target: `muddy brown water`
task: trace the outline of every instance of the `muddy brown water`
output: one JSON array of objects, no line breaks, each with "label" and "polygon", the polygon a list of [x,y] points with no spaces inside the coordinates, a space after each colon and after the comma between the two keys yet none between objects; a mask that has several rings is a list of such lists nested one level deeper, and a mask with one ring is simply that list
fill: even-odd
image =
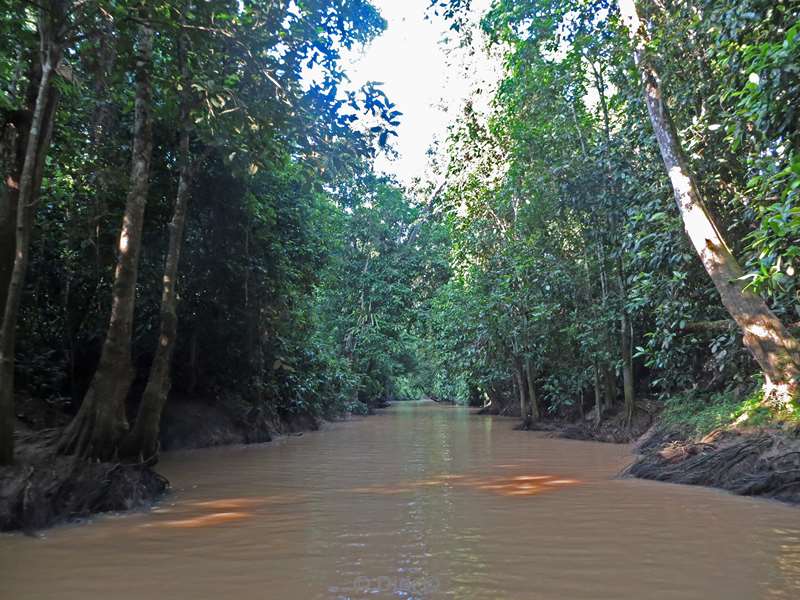
[{"label": "muddy brown water", "polygon": [[550,439],[532,433],[512,431],[513,421],[474,416],[464,409],[423,403],[398,405],[372,418],[328,425],[324,431],[262,445],[170,453],[160,467],[173,483],[174,492],[152,512],[97,518],[92,523],[54,528],[40,540],[15,534],[0,537],[0,596],[1,600],[184,599],[360,599],[364,598],[543,599],[711,599],[800,598],[800,509],[706,489],[613,478],[629,459],[629,447]]}]

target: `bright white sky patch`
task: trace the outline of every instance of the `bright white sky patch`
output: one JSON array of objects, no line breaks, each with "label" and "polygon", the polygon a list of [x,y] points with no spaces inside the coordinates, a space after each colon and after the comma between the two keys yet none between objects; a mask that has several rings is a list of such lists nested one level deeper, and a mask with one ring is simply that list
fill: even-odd
[{"label": "bright white sky patch", "polygon": [[[383,90],[402,113],[397,138],[390,138],[400,157],[392,161],[384,157],[378,159],[376,169],[396,176],[401,183],[410,184],[413,178],[424,176],[429,161],[426,152],[435,139],[444,140],[449,123],[456,119],[470,93],[487,81],[495,83],[499,77],[499,70],[482,51],[471,54],[458,48],[457,35],[449,31],[448,24],[431,13],[429,21],[425,19],[430,0],[372,0],[388,23],[386,31],[366,48],[345,59],[345,68],[355,89],[369,81],[384,82]],[[474,0],[473,13],[476,22],[487,9],[492,0]]]}]

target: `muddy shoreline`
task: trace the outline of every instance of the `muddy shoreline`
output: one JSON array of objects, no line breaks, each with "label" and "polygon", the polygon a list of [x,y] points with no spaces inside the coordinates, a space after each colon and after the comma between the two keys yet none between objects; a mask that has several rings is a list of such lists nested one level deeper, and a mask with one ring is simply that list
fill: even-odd
[{"label": "muddy shoreline", "polygon": [[[146,510],[170,491],[169,481],[159,473],[157,466],[111,462],[90,462],[72,457],[56,455],[55,446],[64,422],[59,415],[42,416],[34,405],[16,431],[17,462],[11,467],[0,467],[0,532],[19,531],[32,535],[43,529],[65,523],[79,521],[101,513]],[[221,407],[204,402],[178,401],[170,403],[165,411],[161,434],[161,448],[166,451],[243,444],[265,443],[283,435],[296,435],[320,429],[321,420],[309,414],[283,416],[259,414],[235,415]],[[29,426],[32,422],[56,426],[35,428]]]},{"label": "muddy shoreline", "polygon": [[[649,415],[636,421],[630,430],[612,418],[598,426],[584,422],[542,421],[519,428],[544,433],[556,438],[613,443],[633,443],[632,462],[619,476],[722,489],[738,495],[767,498],[800,505],[800,429],[780,429],[718,430],[697,441],[679,429],[665,427]],[[147,509],[169,492],[169,481],[152,468],[139,464],[94,463],[58,456],[52,451],[59,428],[18,432],[20,459],[17,465],[0,469],[0,531],[21,531],[31,534],[54,525],[84,519],[100,513]],[[201,403],[176,402],[165,415],[162,437],[162,449],[172,450],[267,442],[281,435],[296,435],[319,429],[321,421],[309,414],[283,419],[250,414],[251,420],[238,419],[218,408]]]},{"label": "muddy shoreline", "polygon": [[656,428],[641,439],[635,447],[635,460],[621,475],[632,477],[673,483],[711,487],[725,490],[738,495],[767,498],[793,504],[800,504],[800,429],[757,428],[742,430],[720,430],[711,433],[699,440],[687,439],[673,431]]},{"label": "muddy shoreline", "polygon": [[644,431],[640,428],[645,421],[639,421],[638,428],[627,429],[612,420],[597,427],[592,424],[545,421],[526,426],[526,430],[547,432],[550,437],[608,443],[633,443],[632,463],[622,471],[620,476],[688,485],[711,487],[728,491],[737,495],[766,498],[800,506],[800,428],[748,428],[716,430],[699,439],[678,428],[665,426],[656,419]]}]

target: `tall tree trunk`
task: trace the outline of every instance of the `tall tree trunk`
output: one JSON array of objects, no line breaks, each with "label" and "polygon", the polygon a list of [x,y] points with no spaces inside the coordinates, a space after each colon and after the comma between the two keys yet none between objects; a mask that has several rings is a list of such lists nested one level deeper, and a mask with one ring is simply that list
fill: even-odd
[{"label": "tall tree trunk", "polygon": [[534,373],[534,369],[529,358],[525,362],[525,374],[527,386],[529,409],[529,421],[532,423],[538,421],[540,417],[540,412],[535,388]]},{"label": "tall tree trunk", "polygon": [[514,374],[514,378],[519,395],[520,415],[523,423],[527,423],[528,417],[528,407],[526,393],[526,383],[522,372],[522,368],[518,365],[515,365],[513,370]]},{"label": "tall tree trunk", "polygon": [[184,32],[179,43],[179,59],[181,63],[181,76],[183,88],[180,119],[181,129],[179,145],[181,163],[173,216],[169,228],[169,243],[165,264],[160,315],[160,336],[148,380],[133,429],[125,443],[123,450],[124,455],[138,458],[144,462],[154,463],[158,456],[160,420],[171,386],[171,361],[177,337],[177,298],[176,287],[185,226],[187,209],[193,172],[190,150],[189,92],[190,86],[186,53],[188,49],[188,37]]},{"label": "tall tree trunk", "polygon": [[620,312],[620,331],[622,366],[624,405],[625,420],[628,425],[632,424],[635,408],[635,389],[632,350],[632,324],[624,303],[627,293],[624,279],[622,258],[620,255],[617,274],[617,279],[622,306]]},{"label": "tall tree trunk", "polygon": [[[609,360],[607,359],[602,361],[602,383],[605,396],[605,406],[610,409],[615,403],[617,394],[616,377],[615,369],[609,364]],[[610,294],[608,278],[606,270],[606,258],[604,248],[599,241],[597,247],[597,254],[600,271],[600,279],[602,306],[604,312],[609,310],[609,298]],[[605,331],[603,336],[605,343],[608,357],[613,357],[616,352],[616,347],[613,343],[613,331]]]},{"label": "tall tree trunk", "polygon": [[53,88],[53,77],[61,59],[62,51],[60,42],[64,6],[59,2],[53,2],[39,13],[39,29],[41,48],[41,72],[28,135],[17,197],[14,261],[7,289],[0,331],[0,464],[12,464],[14,456],[14,365],[17,321],[29,259],[30,242],[34,205],[37,200],[43,172],[45,156],[49,148],[57,98]]},{"label": "tall tree trunk", "polygon": [[593,365],[593,381],[595,405],[595,425],[599,426],[602,420],[603,404],[603,400],[601,388],[601,379],[597,361],[595,361]]},{"label": "tall tree trunk", "polygon": [[[170,364],[177,336],[177,303],[176,284],[191,181],[190,166],[184,165],[181,170],[173,217],[169,227],[170,231],[169,244],[164,273],[160,318],[161,320],[159,340],[149,377],[138,412],[134,427],[126,444],[125,455],[152,462],[157,458],[160,419],[171,385]],[[188,153],[188,131],[181,136],[186,138],[181,143]]]},{"label": "tall tree trunk", "polygon": [[635,396],[634,377],[632,361],[632,326],[627,312],[623,309],[620,319],[620,331],[621,347],[624,405],[625,419],[627,424],[631,424],[633,419],[635,408]]},{"label": "tall tree trunk", "polygon": [[614,369],[608,363],[604,363],[602,374],[602,378],[605,401],[605,407],[609,409],[613,407],[616,401],[617,393],[616,374]]},{"label": "tall tree trunk", "polygon": [[760,296],[742,287],[741,279],[743,271],[726,244],[704,203],[697,185],[691,173],[675,128],[662,93],[659,75],[647,51],[649,36],[637,13],[635,0],[619,0],[619,8],[629,32],[634,50],[634,58],[642,79],[649,114],[661,153],[688,236],[719,293],[723,304],[743,333],[743,342],[755,358],[766,378],[766,391],[783,403],[798,393],[800,374],[800,346]]},{"label": "tall tree trunk", "polygon": [[118,446],[128,427],[125,411],[125,403],[134,375],[131,357],[131,345],[138,267],[144,214],[149,186],[153,140],[152,135],[150,71],[152,67],[153,32],[148,24],[140,24],[138,33],[133,151],[129,193],[127,197],[119,243],[117,263],[113,287],[111,316],[98,367],[78,413],[64,433],[60,443],[61,452],[105,460],[111,459],[117,454]]},{"label": "tall tree trunk", "polygon": [[19,194],[20,163],[18,148],[21,135],[19,125],[16,121],[9,118],[2,125],[0,144],[0,175],[4,179],[0,185],[0,315],[4,315],[6,297],[11,279],[15,257],[16,239],[16,219]]},{"label": "tall tree trunk", "polygon": [[[118,52],[113,20],[100,15],[101,21],[99,27],[104,43],[98,45],[92,56],[91,70],[93,77],[93,93],[96,104],[91,121],[90,130],[93,152],[91,177],[95,192],[94,196],[92,221],[94,238],[95,266],[95,286],[99,288],[104,273],[114,260],[112,249],[113,245],[109,230],[107,201],[110,187],[110,169],[107,163],[110,147],[109,141],[114,119],[114,103],[108,90]],[[96,303],[101,303],[101,293],[95,293]]]}]

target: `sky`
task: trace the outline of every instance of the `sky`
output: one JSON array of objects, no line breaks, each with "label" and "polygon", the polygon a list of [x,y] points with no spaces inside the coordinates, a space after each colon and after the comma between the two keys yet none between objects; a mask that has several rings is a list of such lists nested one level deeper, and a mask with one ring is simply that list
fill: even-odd
[{"label": "sky", "polygon": [[[425,176],[429,161],[426,152],[435,139],[444,139],[448,124],[455,120],[471,90],[485,79],[497,79],[497,67],[481,52],[471,54],[457,48],[457,41],[444,21],[427,11],[431,0],[372,0],[388,23],[385,32],[366,47],[355,51],[345,59],[346,70],[353,87],[359,87],[368,81],[383,82],[383,90],[402,113],[397,137],[391,140],[400,157],[391,161],[385,157],[377,159],[376,170],[394,174],[402,184],[410,184],[415,177]],[[473,0],[473,17],[476,21],[492,0]]]}]

